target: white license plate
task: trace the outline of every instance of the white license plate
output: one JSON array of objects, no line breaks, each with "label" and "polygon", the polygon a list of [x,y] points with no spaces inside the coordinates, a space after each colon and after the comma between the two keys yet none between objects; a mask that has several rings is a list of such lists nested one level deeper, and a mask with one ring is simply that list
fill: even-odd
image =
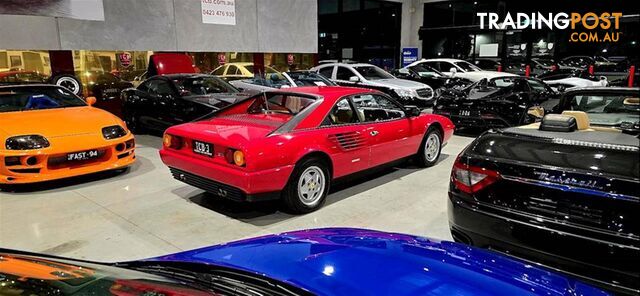
[{"label": "white license plate", "polygon": [[209,143],[197,141],[193,140],[193,151],[194,153],[203,155],[211,157],[213,156],[213,145]]},{"label": "white license plate", "polygon": [[71,153],[67,154],[67,161],[79,161],[93,159],[98,157],[99,155],[99,151],[97,150],[88,150],[90,151],[86,151]]}]

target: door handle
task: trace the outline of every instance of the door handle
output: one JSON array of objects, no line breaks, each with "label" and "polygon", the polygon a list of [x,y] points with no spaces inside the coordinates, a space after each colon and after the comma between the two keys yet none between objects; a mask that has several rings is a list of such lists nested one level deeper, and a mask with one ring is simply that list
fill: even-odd
[{"label": "door handle", "polygon": [[374,130],[375,131],[371,131],[370,134],[372,136],[376,136],[380,133],[379,132]]}]

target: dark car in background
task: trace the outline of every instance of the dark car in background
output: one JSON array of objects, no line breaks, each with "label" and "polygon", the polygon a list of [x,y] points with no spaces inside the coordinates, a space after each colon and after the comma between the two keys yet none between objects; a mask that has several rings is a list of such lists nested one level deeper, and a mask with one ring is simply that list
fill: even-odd
[{"label": "dark car in background", "polygon": [[433,113],[448,117],[453,121],[457,128],[480,128],[485,129],[497,127],[510,127],[534,122],[542,113],[538,109],[540,105],[550,99],[556,98],[560,95],[543,82],[537,79],[518,76],[505,76],[488,80],[484,79],[462,89],[449,89],[442,91],[436,99],[436,104],[433,109]]},{"label": "dark car in background", "polygon": [[446,75],[430,66],[425,63],[412,65],[392,71],[391,73],[398,78],[416,81],[429,85],[434,91],[443,87],[448,88],[456,86],[457,87],[469,85],[473,82],[471,80],[459,77],[453,77]]},{"label": "dark car in background", "polygon": [[100,71],[88,71],[75,73],[84,86],[84,96],[89,97],[93,96],[97,99],[95,107],[106,110],[123,119],[123,112],[122,107],[123,103],[120,99],[120,94],[122,90],[133,87],[132,83],[124,80],[117,76],[111,73]]},{"label": "dark car in background", "polygon": [[50,76],[44,75],[38,72],[20,69],[11,69],[8,71],[4,71],[0,72],[0,85],[38,84],[52,84],[64,87],[73,93],[78,96],[83,96],[83,90],[82,85],[78,79],[73,75],[61,73]]},{"label": "dark car in background", "polygon": [[121,95],[124,106],[124,119],[130,130],[139,133],[149,130],[162,131],[171,126],[192,121],[219,109],[227,106],[247,96],[228,83],[212,75],[190,73],[188,74],[173,74],[153,76],[142,83],[136,88],[130,88],[123,91]]},{"label": "dark car in background", "polygon": [[640,216],[640,157],[638,137],[613,130],[599,130],[590,126],[582,111],[545,115],[541,122],[521,127],[489,131],[470,144],[456,159],[451,176],[448,209],[451,232],[455,241],[503,252],[530,261],[532,265],[541,265],[565,272],[617,293],[636,295],[640,292]]}]

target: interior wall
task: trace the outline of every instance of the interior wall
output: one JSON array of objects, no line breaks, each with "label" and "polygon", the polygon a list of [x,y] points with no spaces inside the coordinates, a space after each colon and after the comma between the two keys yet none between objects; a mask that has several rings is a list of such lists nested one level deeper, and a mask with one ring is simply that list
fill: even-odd
[{"label": "interior wall", "polygon": [[200,12],[201,7],[200,0],[104,0],[105,21],[91,21],[49,17],[0,15],[0,49],[11,49],[71,50],[76,49],[109,50],[199,51],[216,52],[232,51],[245,52],[283,52],[316,53],[318,48],[317,11],[317,0],[236,0],[236,26],[203,24]]}]

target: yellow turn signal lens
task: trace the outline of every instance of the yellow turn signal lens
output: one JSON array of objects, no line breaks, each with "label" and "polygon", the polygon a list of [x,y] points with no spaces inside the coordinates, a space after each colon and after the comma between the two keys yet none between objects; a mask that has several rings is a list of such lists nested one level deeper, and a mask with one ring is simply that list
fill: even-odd
[{"label": "yellow turn signal lens", "polygon": [[172,142],[172,136],[168,134],[164,134],[163,139],[163,143],[164,147],[170,147]]},{"label": "yellow turn signal lens", "polygon": [[244,166],[245,164],[244,152],[238,150],[233,153],[233,158],[235,165],[240,166]]}]

